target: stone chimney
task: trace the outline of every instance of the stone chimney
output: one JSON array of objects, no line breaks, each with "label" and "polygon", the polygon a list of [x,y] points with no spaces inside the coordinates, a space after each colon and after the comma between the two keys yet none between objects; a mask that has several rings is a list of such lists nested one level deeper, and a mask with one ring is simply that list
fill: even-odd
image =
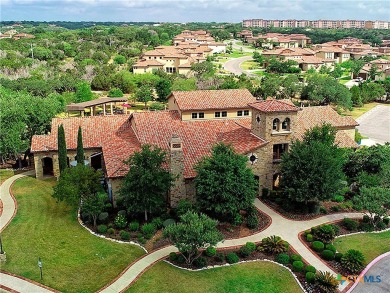
[{"label": "stone chimney", "polygon": [[170,149],[170,173],[174,176],[174,180],[170,189],[169,199],[169,203],[171,207],[176,207],[179,201],[186,198],[186,192],[184,176],[184,157],[181,139],[175,134],[173,134],[171,139],[169,143]]}]

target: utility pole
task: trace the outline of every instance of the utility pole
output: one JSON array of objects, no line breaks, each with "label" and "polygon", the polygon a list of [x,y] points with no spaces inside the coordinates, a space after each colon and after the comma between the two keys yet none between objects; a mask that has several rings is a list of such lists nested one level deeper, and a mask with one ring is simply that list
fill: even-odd
[{"label": "utility pole", "polygon": [[34,59],[33,46],[33,45],[34,44],[30,43],[31,52],[32,56],[32,59]]}]

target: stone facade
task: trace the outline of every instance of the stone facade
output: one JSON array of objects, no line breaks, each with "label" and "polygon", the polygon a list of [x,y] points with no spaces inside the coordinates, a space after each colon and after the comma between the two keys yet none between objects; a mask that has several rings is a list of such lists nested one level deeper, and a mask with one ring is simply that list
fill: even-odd
[{"label": "stone facade", "polygon": [[182,142],[180,138],[175,135],[173,135],[170,141],[170,173],[174,176],[174,180],[169,193],[169,203],[171,207],[176,207],[179,201],[183,199],[187,199],[186,187],[184,177],[184,155],[182,147]]}]

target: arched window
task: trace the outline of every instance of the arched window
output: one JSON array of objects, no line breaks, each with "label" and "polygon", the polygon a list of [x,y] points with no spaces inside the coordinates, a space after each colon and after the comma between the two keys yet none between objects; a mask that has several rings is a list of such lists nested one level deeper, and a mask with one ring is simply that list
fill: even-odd
[{"label": "arched window", "polygon": [[277,118],[276,117],[273,121],[273,125],[272,129],[275,131],[279,131],[280,127],[280,120]]},{"label": "arched window", "polygon": [[285,119],[282,124],[282,130],[289,131],[290,129],[290,120],[289,118],[285,118]]}]

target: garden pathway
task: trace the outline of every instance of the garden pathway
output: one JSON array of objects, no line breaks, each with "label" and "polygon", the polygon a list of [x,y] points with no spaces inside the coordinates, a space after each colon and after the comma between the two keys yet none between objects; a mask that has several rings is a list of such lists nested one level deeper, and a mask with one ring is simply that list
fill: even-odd
[{"label": "garden pathway", "polygon": [[[0,217],[0,231],[3,231],[10,222],[16,213],[17,207],[16,201],[10,192],[10,188],[15,181],[23,177],[33,175],[35,171],[28,171],[21,174],[15,175],[7,179],[0,187],[0,197],[3,204],[3,211]],[[0,288],[6,291],[12,291],[23,293],[40,293],[57,292],[57,291],[44,286],[27,279],[21,278],[20,277],[2,272],[0,272]]]},{"label": "garden pathway", "polygon": [[[217,244],[217,248],[225,248],[244,245],[247,241],[254,242],[259,242],[265,237],[273,235],[278,235],[291,244],[294,248],[306,261],[320,270],[324,271],[328,271],[336,275],[336,273],[327,266],[318,258],[299,240],[298,235],[300,232],[308,229],[314,226],[333,221],[342,219],[345,217],[361,217],[363,213],[343,213],[327,215],[308,221],[297,221],[286,219],[263,203],[257,198],[255,204],[256,207],[267,214],[272,218],[272,223],[267,229],[258,233],[242,238],[226,240]],[[127,268],[123,274],[112,283],[99,292],[109,293],[120,292],[126,289],[133,281],[137,279],[142,272],[155,263],[177,250],[174,246],[169,246],[153,252],[135,262]],[[345,285],[339,288],[342,289],[348,284],[344,283]]]}]

